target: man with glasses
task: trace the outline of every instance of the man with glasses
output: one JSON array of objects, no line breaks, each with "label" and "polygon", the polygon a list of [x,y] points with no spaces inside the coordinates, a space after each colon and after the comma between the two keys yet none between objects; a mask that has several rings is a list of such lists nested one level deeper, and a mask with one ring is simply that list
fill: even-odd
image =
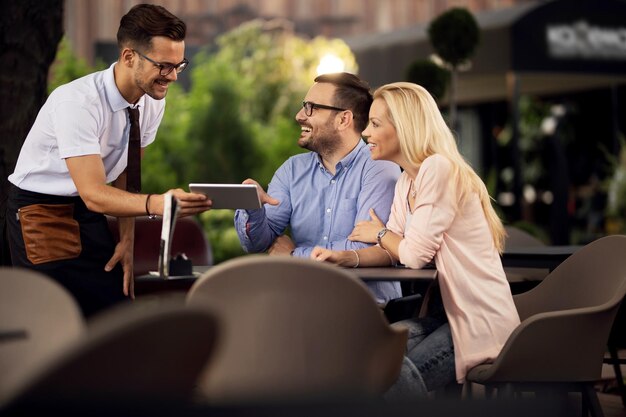
[{"label": "man with glasses", "polygon": [[[9,243],[13,265],[35,269],[48,274],[74,295],[84,313],[88,316],[128,297],[134,298],[133,274],[134,216],[163,214],[164,195],[141,194],[140,159],[144,148],[153,142],[163,115],[168,87],[186,67],[188,62],[184,57],[186,24],[161,6],[141,4],[132,8],[121,20],[117,35],[119,51],[119,59],[106,70],[91,74],[57,88],[42,107],[23,145],[14,172],[8,177],[11,184],[7,208]],[[183,215],[195,214],[210,208],[211,202],[202,195],[177,190],[169,190],[178,200]],[[119,216],[120,242],[114,242],[104,214]]]},{"label": "man with glasses", "polygon": [[[236,210],[235,224],[242,247],[248,252],[267,252],[271,255],[289,255],[308,258],[314,246],[346,250],[362,248],[366,243],[349,241],[348,237],[357,222],[370,219],[368,210],[372,209],[384,223],[388,219],[396,182],[400,174],[399,167],[385,161],[373,161],[367,146],[360,135],[366,127],[372,98],[368,85],[353,74],[337,73],[318,76],[306,96],[302,107],[295,117],[302,130],[297,144],[311,152],[292,156],[276,171],[266,193],[256,181],[248,178],[244,183],[257,185],[264,208],[253,210]],[[396,282],[369,282],[369,286],[378,302],[382,303],[401,296],[400,284]],[[291,237],[284,234],[289,226]]]}]

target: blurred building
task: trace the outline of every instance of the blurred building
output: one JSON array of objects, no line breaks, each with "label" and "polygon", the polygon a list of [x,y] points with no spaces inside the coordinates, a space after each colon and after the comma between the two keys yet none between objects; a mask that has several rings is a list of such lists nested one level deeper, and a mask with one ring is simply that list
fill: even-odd
[{"label": "blurred building", "polygon": [[[523,220],[543,228],[551,242],[557,244],[584,243],[604,233],[605,186],[612,173],[607,156],[618,152],[626,124],[626,0],[165,0],[157,1],[143,0],[164,6],[188,23],[187,54],[190,58],[200,47],[213,44],[219,35],[250,19],[284,19],[297,34],[307,37],[322,36],[343,38],[355,54],[361,76],[374,87],[391,82],[405,80],[407,67],[415,60],[429,58],[433,53],[427,35],[427,27],[431,20],[451,7],[465,7],[473,13],[481,29],[481,42],[469,68],[460,75],[458,89],[459,114],[458,139],[463,154],[491,186],[490,192],[497,198],[505,218],[510,222]],[[116,32],[121,16],[141,0],[65,0],[65,30],[75,52],[93,64],[98,57],[109,63],[117,57]],[[530,96],[544,107],[543,115],[524,113],[519,100]],[[444,111],[449,97],[444,97],[440,102]]]},{"label": "blurred building", "polygon": [[[457,97],[460,106],[459,143],[464,154],[485,178],[491,170],[498,173],[496,195],[509,220],[522,220],[543,225],[553,243],[566,244],[574,240],[590,240],[603,231],[604,183],[611,174],[610,155],[617,155],[626,127],[624,114],[626,95],[626,0],[555,0],[521,3],[505,8],[494,8],[474,13],[481,30],[481,41],[470,67],[460,74]],[[417,59],[427,59],[434,53],[427,35],[428,22],[422,22],[385,33],[347,37],[346,41],[356,56],[361,76],[375,86],[406,79],[406,68]],[[530,97],[553,109],[534,121],[535,126],[525,126],[526,136],[534,129],[534,138],[522,137],[519,124],[528,123],[519,107],[520,97]],[[505,136],[500,134],[505,125],[512,129],[506,150],[497,144]],[[572,237],[572,230],[577,228],[579,237]],[[440,101],[444,108],[449,97]]]},{"label": "blurred building", "polygon": [[99,44],[115,44],[116,32],[120,19],[133,5],[144,2],[162,5],[188,23],[188,45],[196,47],[212,43],[218,35],[235,27],[245,21],[256,18],[284,18],[292,22],[297,33],[309,36],[323,35],[329,37],[344,37],[387,32],[428,21],[450,7],[463,6],[475,12],[506,8],[516,4],[537,2],[526,0],[163,0],[159,1],[147,0],[65,0],[65,31],[77,54],[93,64]]}]

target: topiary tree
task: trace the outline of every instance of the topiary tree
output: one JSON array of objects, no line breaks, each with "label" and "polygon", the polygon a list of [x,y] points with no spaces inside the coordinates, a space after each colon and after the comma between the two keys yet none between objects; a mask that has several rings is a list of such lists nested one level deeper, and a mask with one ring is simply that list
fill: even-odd
[{"label": "topiary tree", "polygon": [[450,71],[441,67],[430,60],[417,59],[407,67],[406,77],[407,81],[420,85],[430,92],[430,93],[436,100],[440,100],[444,95],[450,79]]},{"label": "topiary tree", "polygon": [[480,30],[476,21],[471,13],[466,8],[451,8],[433,20],[428,28],[428,34],[432,45],[438,55],[449,67],[451,71],[451,77],[450,98],[449,105],[450,111],[449,121],[451,128],[455,129],[456,123],[456,100],[458,73],[461,67],[469,62],[469,59],[473,56],[480,41]]}]

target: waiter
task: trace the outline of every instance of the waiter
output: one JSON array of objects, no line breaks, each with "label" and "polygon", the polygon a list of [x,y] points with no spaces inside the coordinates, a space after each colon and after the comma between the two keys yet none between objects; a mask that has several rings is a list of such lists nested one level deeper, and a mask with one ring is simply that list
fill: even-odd
[{"label": "waiter", "polygon": [[[121,20],[117,35],[120,58],[107,69],[93,73],[57,88],[42,107],[23,145],[14,171],[9,177],[10,187],[7,208],[8,237],[13,265],[37,270],[50,276],[70,291],[77,300],[85,316],[89,316],[127,298],[134,298],[133,275],[134,215],[163,215],[163,195],[141,194],[140,159],[145,147],[154,141],[158,127],[163,117],[168,87],[189,64],[184,56],[186,24],[161,6],[141,4],[132,8]],[[211,203],[205,196],[177,190],[170,190],[179,201],[182,215],[195,214],[210,209]],[[119,217],[120,241],[114,242],[104,214]]]}]

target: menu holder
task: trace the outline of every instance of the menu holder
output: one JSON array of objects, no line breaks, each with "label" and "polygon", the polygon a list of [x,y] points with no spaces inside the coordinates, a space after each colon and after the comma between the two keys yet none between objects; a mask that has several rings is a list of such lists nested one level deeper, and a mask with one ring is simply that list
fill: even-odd
[{"label": "menu holder", "polygon": [[160,277],[166,279],[170,276],[170,253],[173,236],[179,210],[178,200],[169,192],[164,195],[164,203],[162,227],[161,233],[160,250],[158,266],[158,272]]}]

